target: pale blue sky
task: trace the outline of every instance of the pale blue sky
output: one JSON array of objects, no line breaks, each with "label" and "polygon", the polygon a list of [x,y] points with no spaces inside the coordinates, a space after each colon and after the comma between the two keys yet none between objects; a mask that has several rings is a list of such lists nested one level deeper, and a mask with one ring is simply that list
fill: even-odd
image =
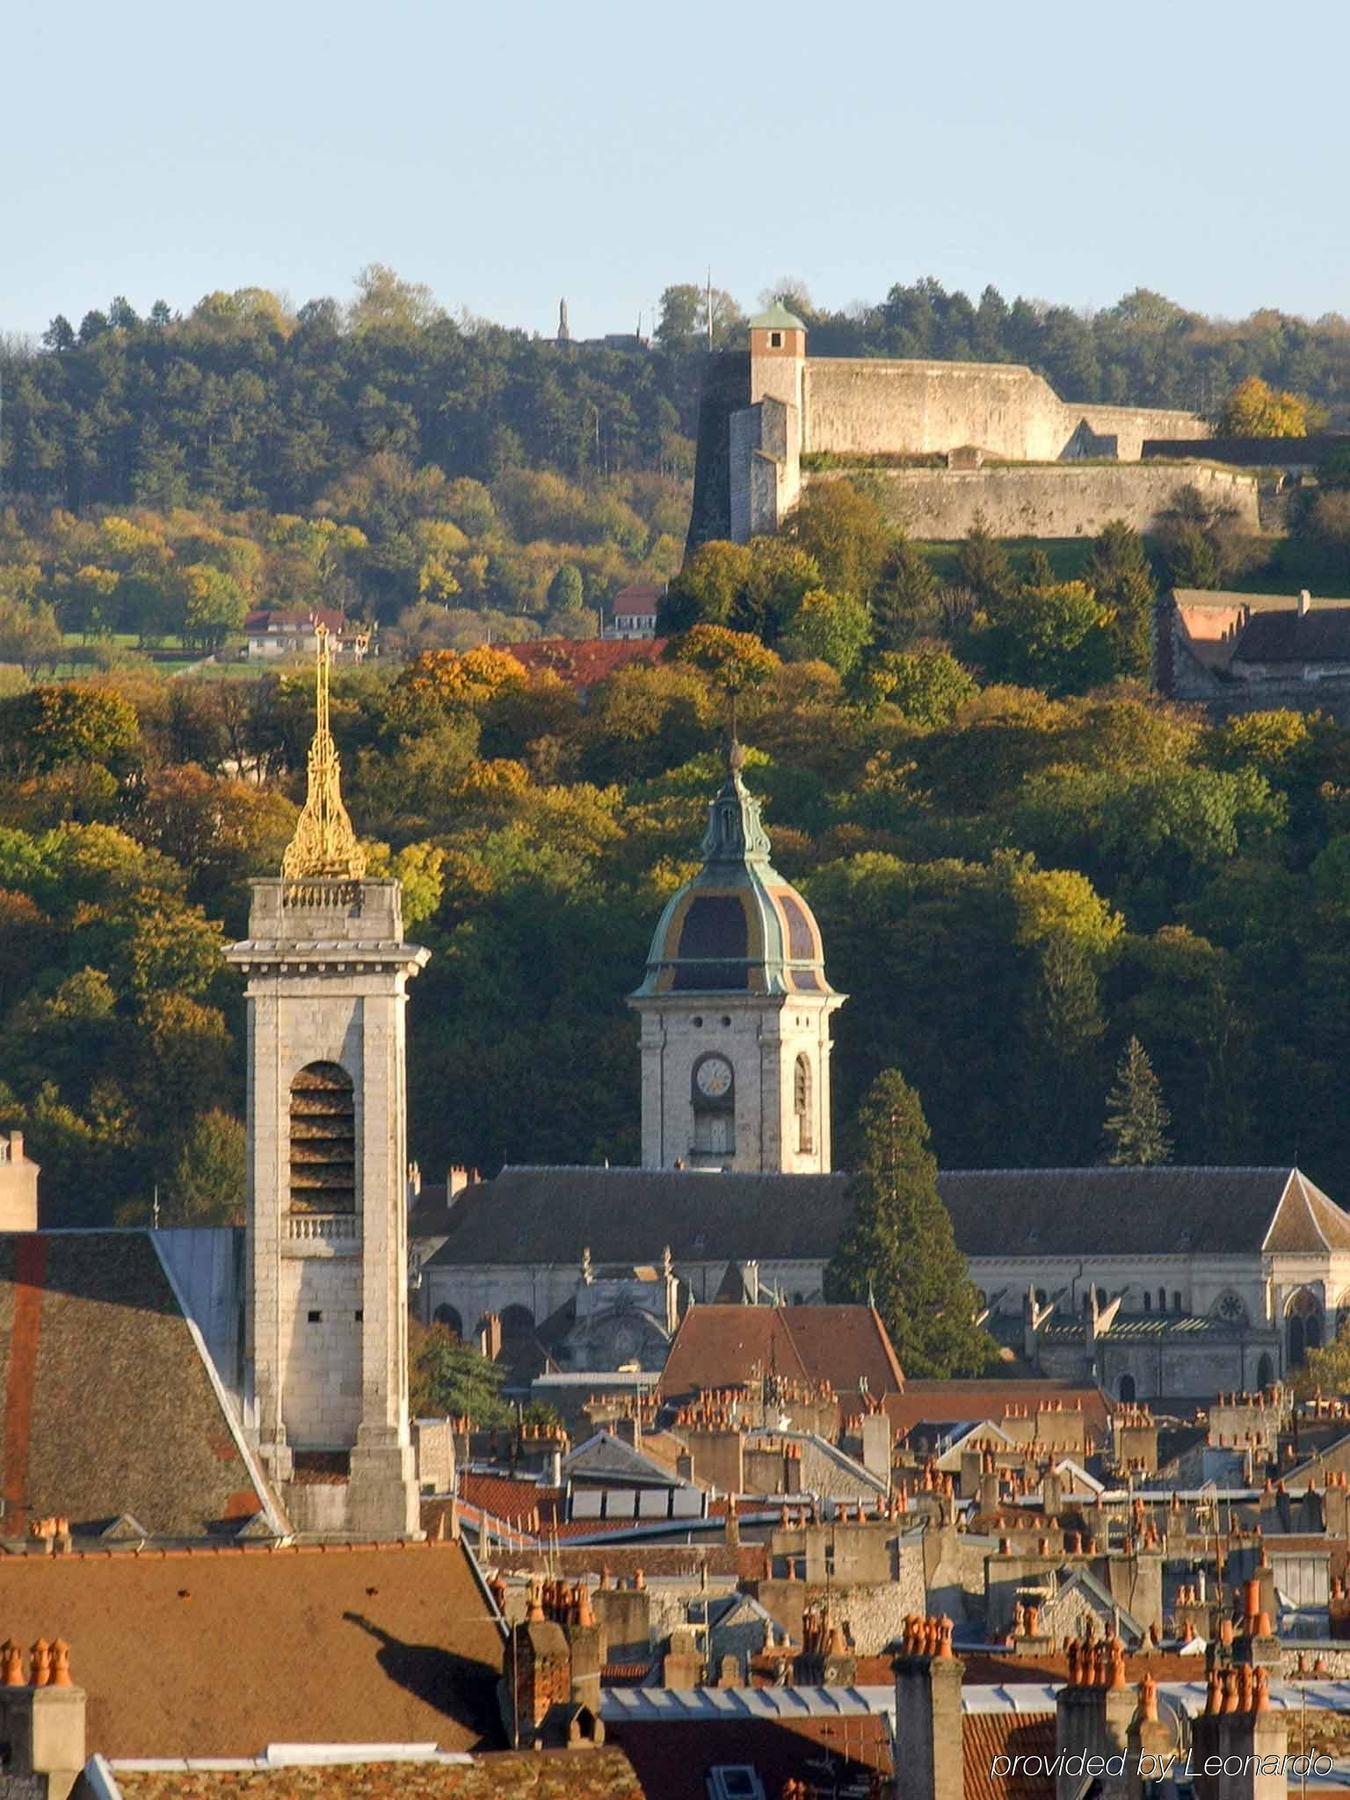
[{"label": "pale blue sky", "polygon": [[5,170],[0,181],[0,330],[41,330],[57,310],[74,317],[122,292],[142,311],[158,296],[183,309],[211,289],[263,284],[300,300],[327,293],[347,298],[356,269],[376,259],[430,285],[444,304],[551,333],[562,293],[578,334],[628,329],[668,282],[712,276],[746,304],[783,275],[802,277],[819,303],[843,305],[928,273],[977,294],[983,283],[1076,305],[1106,305],[1135,284],[1158,288],[1187,306],[1237,317],[1264,303],[1300,312],[1350,311],[1350,239],[1345,222],[1345,76],[1350,10],[1332,0],[1299,5],[1022,0],[1024,4],[690,0],[680,6],[439,0],[236,0],[227,7],[158,0],[10,0],[3,34]]}]

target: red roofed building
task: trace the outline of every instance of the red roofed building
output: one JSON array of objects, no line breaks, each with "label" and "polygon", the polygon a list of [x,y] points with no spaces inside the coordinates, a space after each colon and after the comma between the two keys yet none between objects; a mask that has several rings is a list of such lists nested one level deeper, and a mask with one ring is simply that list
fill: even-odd
[{"label": "red roofed building", "polygon": [[668,1399],[778,1376],[811,1386],[824,1382],[843,1398],[866,1393],[878,1399],[904,1391],[904,1377],[883,1323],[875,1309],[861,1305],[823,1305],[775,1308],[747,1305],[705,1305],[692,1307],[686,1314],[674,1339],[661,1381],[661,1393]]},{"label": "red roofed building", "polygon": [[634,583],[625,587],[615,594],[608,607],[609,621],[603,631],[604,638],[610,640],[651,640],[655,638],[657,615],[665,589],[653,583]]},{"label": "red roofed building", "polygon": [[369,627],[348,621],[338,609],[304,608],[287,610],[258,610],[250,613],[245,619],[246,653],[249,661],[269,661],[294,656],[312,657],[317,651],[317,634],[320,626],[328,631],[334,656],[354,661],[363,660],[370,646],[372,633]]}]

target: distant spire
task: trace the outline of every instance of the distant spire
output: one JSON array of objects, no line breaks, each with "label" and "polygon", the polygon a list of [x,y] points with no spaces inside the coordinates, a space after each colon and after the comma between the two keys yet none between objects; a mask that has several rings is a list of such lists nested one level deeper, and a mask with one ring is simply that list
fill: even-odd
[{"label": "distant spire", "polygon": [[307,760],[307,796],[293,837],[282,858],[282,876],[285,881],[328,880],[360,881],[365,874],[365,859],[340,793],[340,762],[329,724],[329,680],[331,661],[328,628],[321,623],[316,626],[316,725]]},{"label": "distant spire", "polygon": [[560,344],[567,344],[572,341],[569,325],[567,303],[565,297],[559,301],[559,321],[556,341]]}]

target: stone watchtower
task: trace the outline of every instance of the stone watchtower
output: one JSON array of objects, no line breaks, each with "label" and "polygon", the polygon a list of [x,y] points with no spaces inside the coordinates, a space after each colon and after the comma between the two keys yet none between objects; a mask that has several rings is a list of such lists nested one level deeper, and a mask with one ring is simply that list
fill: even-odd
[{"label": "stone watchtower", "polygon": [[749,321],[750,404],[732,414],[729,421],[729,514],[732,539],[743,543],[753,535],[775,533],[799,497],[806,414],[805,378],[807,333],[804,323],[779,302]]},{"label": "stone watchtower", "polygon": [[727,780],[713,802],[702,846],[703,868],[668,903],[655,930],[643,983],[629,1001],[642,1017],[642,1159],[645,1169],[692,1167],[757,1172],[818,1173],[830,1170],[830,1016],[845,1000],[826,981],[819,928],[805,900],[774,870],[758,801],[742,783],[743,750],[733,742]]},{"label": "stone watchtower", "polygon": [[298,1524],[311,1522],[305,1490],[291,1486],[297,1451],[344,1452],[350,1457],[343,1518],[325,1514],[322,1525],[374,1537],[401,1537],[417,1531],[418,1509],[407,1403],[405,1006],[407,980],[424,966],[429,952],[403,941],[399,882],[366,879],[364,858],[340,796],[338,756],[328,724],[329,645],[319,632],[316,728],[308,759],[308,795],[278,878],[253,883],[248,938],[228,949],[227,959],[247,975],[248,1163],[246,1362],[251,1382],[249,1415],[258,1447]]}]

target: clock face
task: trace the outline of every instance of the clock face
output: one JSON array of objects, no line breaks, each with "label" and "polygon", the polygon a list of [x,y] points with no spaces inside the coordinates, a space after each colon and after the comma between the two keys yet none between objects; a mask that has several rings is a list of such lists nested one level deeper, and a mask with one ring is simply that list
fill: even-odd
[{"label": "clock face", "polygon": [[732,1088],[733,1072],[730,1064],[721,1056],[711,1056],[700,1063],[696,1075],[696,1084],[700,1093],[711,1100],[725,1098]]}]

